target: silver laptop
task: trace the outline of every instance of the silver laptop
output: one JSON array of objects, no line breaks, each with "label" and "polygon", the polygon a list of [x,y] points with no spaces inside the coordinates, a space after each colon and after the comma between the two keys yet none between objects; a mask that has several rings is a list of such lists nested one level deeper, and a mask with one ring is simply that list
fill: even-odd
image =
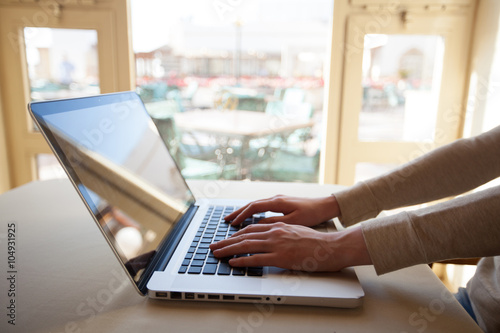
[{"label": "silver laptop", "polygon": [[[232,235],[238,229],[224,222],[223,217],[246,203],[238,198],[223,200],[195,199],[164,141],[174,137],[173,133],[159,133],[138,95],[132,91],[90,97],[29,103],[30,113],[68,175],[106,239],[139,293],[156,299],[175,300],[234,302],[253,302],[353,308],[361,305],[364,294],[354,271],[349,269],[334,273],[319,273],[309,274],[270,267],[233,268],[228,263],[229,258],[217,259],[209,250],[209,244]],[[258,222],[262,214],[247,220],[243,226]]]}]

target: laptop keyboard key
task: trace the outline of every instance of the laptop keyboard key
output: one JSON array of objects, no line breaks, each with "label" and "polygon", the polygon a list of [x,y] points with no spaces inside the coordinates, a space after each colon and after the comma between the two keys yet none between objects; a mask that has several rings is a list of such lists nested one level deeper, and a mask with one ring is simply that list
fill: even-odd
[{"label": "laptop keyboard key", "polygon": [[202,270],[202,267],[196,266],[191,266],[188,271],[188,274],[200,274]]},{"label": "laptop keyboard key", "polygon": [[231,271],[231,266],[227,263],[223,261],[221,261],[221,263],[219,265],[219,269],[217,273],[219,275],[230,275]]},{"label": "laptop keyboard key", "polygon": [[196,252],[196,254],[207,254],[209,250],[204,248],[199,248]]},{"label": "laptop keyboard key", "polygon": [[206,255],[202,254],[195,254],[194,258],[192,259],[196,260],[200,260],[203,261],[205,259]]},{"label": "laptop keyboard key", "polygon": [[247,271],[247,275],[250,276],[262,276],[263,274],[263,268],[261,267],[248,267]]},{"label": "laptop keyboard key", "polygon": [[246,272],[246,268],[244,267],[234,267],[233,270],[232,275],[237,276],[244,276]]},{"label": "laptop keyboard key", "polygon": [[215,275],[214,274],[216,273],[217,269],[217,264],[206,264],[203,270],[203,274]]},{"label": "laptop keyboard key", "polygon": [[253,219],[252,218],[248,218],[246,219],[242,222],[241,227],[243,228],[253,223]]},{"label": "laptop keyboard key", "polygon": [[208,257],[206,261],[206,264],[216,264],[220,261],[216,258],[212,257]]},{"label": "laptop keyboard key", "polygon": [[204,260],[193,260],[191,264],[191,267],[196,266],[202,267],[204,263]]}]

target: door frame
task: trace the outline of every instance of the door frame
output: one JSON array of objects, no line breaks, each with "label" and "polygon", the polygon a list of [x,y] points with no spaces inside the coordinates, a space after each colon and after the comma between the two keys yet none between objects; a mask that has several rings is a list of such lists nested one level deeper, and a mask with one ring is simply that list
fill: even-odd
[{"label": "door frame", "polygon": [[[334,2],[334,23],[332,29],[330,59],[327,80],[328,93],[325,99],[326,111],[323,130],[324,136],[320,169],[320,182],[353,185],[356,163],[361,162],[400,164],[432,149],[461,137],[466,106],[465,102],[469,78],[470,48],[477,0],[455,0],[445,1],[435,0],[424,3],[407,0],[398,1],[380,0],[375,4],[368,0],[339,0]],[[443,67],[442,88],[445,81],[453,83],[453,89],[440,89],[439,117],[436,124],[435,140],[433,143],[421,142],[358,142],[357,127],[361,105],[361,67],[365,33],[392,33],[423,34],[424,30],[428,34],[434,34],[438,31],[446,36],[445,59],[451,63]],[[450,48],[457,50],[456,54],[450,56]]]},{"label": "door frame", "polygon": [[27,104],[31,101],[24,38],[24,27],[72,29],[89,29],[97,31],[98,39],[98,56],[100,89],[101,93],[131,90],[135,88],[134,69],[134,58],[131,43],[129,1],[115,0],[102,5],[91,2],[83,2],[89,4],[56,7],[57,2],[4,5],[0,1],[0,84],[6,146],[8,161],[10,186],[15,187],[37,179],[35,155],[51,152],[42,135],[34,130],[33,124],[27,110]]}]

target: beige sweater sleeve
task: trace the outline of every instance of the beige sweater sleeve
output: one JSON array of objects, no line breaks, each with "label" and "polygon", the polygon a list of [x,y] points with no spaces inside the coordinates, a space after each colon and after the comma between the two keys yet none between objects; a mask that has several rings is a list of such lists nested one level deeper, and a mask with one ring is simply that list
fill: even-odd
[{"label": "beige sweater sleeve", "polygon": [[[492,256],[500,253],[500,186],[466,195],[427,208],[386,217],[373,219],[362,223],[363,233],[373,262],[378,274],[421,263],[427,263],[445,259],[461,257]],[[430,201],[466,192],[500,175],[500,126],[475,138],[460,140],[438,149],[399,168],[390,173],[356,185],[346,190],[335,194],[340,207],[342,223],[347,226],[377,216],[381,211]]]}]

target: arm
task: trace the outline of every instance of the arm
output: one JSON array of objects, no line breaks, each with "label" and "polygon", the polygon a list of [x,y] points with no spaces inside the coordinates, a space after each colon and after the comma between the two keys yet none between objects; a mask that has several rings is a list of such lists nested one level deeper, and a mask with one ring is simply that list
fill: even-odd
[{"label": "arm", "polygon": [[381,274],[417,264],[426,263],[453,258],[479,257],[500,255],[500,185],[489,189],[415,211],[370,220],[340,232],[328,234],[320,233],[309,228],[296,225],[287,225],[283,223],[251,225],[227,239],[211,245],[211,249],[217,257],[223,257],[246,253],[258,253],[250,257],[235,258],[230,260],[230,264],[236,266],[275,266],[286,268],[305,270],[332,271],[348,266],[374,264],[377,273]]},{"label": "arm", "polygon": [[322,198],[309,199],[280,196],[252,202],[224,218],[228,221],[232,221],[232,225],[238,225],[253,214],[268,211],[282,212],[286,216],[263,219],[260,223],[272,223],[280,221],[292,224],[299,224],[312,226],[334,217],[340,217],[343,224],[347,226],[377,216],[381,211],[430,201],[462,193],[500,176],[500,126],[488,132],[474,138],[458,140],[436,150],[398,168],[387,174],[355,185],[337,193],[333,196]]},{"label": "arm", "polygon": [[354,186],[336,194],[342,216],[341,220],[344,225],[350,225],[376,216],[382,211],[426,202],[463,193],[499,176],[500,176],[500,126],[488,132],[473,138],[459,140],[437,149],[398,168],[388,174],[359,183]]},{"label": "arm", "polygon": [[[347,257],[345,262],[334,255],[328,258],[342,263],[338,267],[372,262],[379,274],[416,264],[457,257],[471,257],[500,254],[500,247],[496,240],[500,238],[500,229],[498,219],[500,215],[499,187],[410,213],[404,213],[363,223],[361,227],[362,234],[356,243],[360,249],[366,246],[365,256],[348,258],[345,242],[333,240],[340,248],[335,254]],[[466,191],[500,175],[500,126],[478,137],[455,142],[403,166],[388,174],[360,184],[332,196],[329,207],[324,200],[322,206],[331,218],[342,214],[341,220],[344,224],[349,225],[377,215],[381,210],[419,203]],[[255,227],[247,228],[239,235],[251,234],[252,242],[240,237],[235,240],[226,240],[211,246],[218,256],[223,256],[242,253],[265,253],[256,256],[261,264],[270,265],[277,263],[277,259],[288,254],[273,246],[268,233],[251,233]],[[265,200],[259,203],[246,206],[226,218],[236,224],[254,213],[271,210],[284,212],[288,223],[312,225],[323,221],[306,220],[305,209],[298,209],[297,203],[288,206]],[[303,251],[294,254],[300,256],[302,252],[308,257],[307,244],[296,240],[294,244]],[[242,258],[231,261],[236,265],[254,260]],[[325,267],[334,270],[334,265]],[[265,219],[270,223],[276,220]]]},{"label": "arm", "polygon": [[[495,187],[490,189],[461,197],[423,209],[368,221],[361,224],[367,247],[378,274],[384,273],[421,263],[427,263],[447,259],[500,255],[500,187]],[[375,216],[382,210],[429,201],[469,190],[500,175],[500,126],[475,138],[459,140],[397,169],[389,174],[356,185],[347,190],[335,194],[342,213],[341,220],[344,225],[350,225]]]},{"label": "arm", "polygon": [[482,257],[500,255],[500,185],[486,190],[464,196],[422,209],[367,221],[361,223],[362,230],[366,244],[377,273],[381,274],[417,264],[427,263],[455,258]]}]

